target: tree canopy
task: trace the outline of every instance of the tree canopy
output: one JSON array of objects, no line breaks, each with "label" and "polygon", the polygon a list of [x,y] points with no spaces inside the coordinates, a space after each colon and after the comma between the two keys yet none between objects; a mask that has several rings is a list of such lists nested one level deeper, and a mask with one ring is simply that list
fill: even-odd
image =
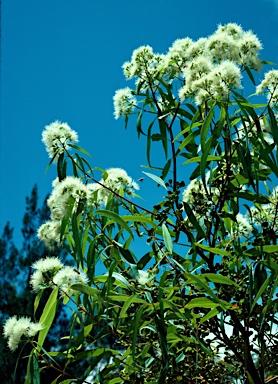
[{"label": "tree canopy", "polygon": [[[261,42],[251,31],[244,31],[236,24],[219,25],[214,35],[194,41],[189,38],[176,40],[166,54],[155,54],[150,46],[140,47],[133,52],[131,60],[123,65],[125,77],[136,82],[133,89],[128,87],[118,90],[114,95],[115,118],[124,117],[126,126],[135,126],[139,137],[146,140],[147,165],[144,174],[153,181],[154,190],[149,192],[155,195],[157,186],[164,191],[163,199],[151,207],[145,207],[139,197],[139,185],[121,168],[102,169],[97,165],[90,166],[87,151],[76,145],[79,136],[68,124],[57,121],[45,127],[42,138],[53,165],[57,166],[57,178],[53,183],[53,190],[47,201],[51,217],[39,228],[38,237],[49,249],[49,255],[32,264],[31,287],[36,294],[35,314],[43,292],[48,291],[48,298],[38,322],[13,316],[4,325],[4,335],[11,349],[15,351],[22,340],[28,339],[32,347],[29,357],[25,384],[37,383],[46,366],[60,374],[52,383],[185,383],[269,383],[277,379],[277,352],[278,340],[277,323],[278,247],[277,242],[278,190],[276,186],[278,173],[277,158],[278,131],[277,126],[278,70],[270,70],[257,86],[255,73],[268,63],[260,59]],[[73,312],[63,351],[47,350],[45,341],[61,302]],[[74,262],[73,267],[56,257],[53,247],[58,245],[66,250]],[[75,374],[71,367],[81,362],[85,367],[81,375]],[[162,156],[153,160],[153,145],[161,146]],[[243,80],[254,91],[248,98],[244,95]]]}]

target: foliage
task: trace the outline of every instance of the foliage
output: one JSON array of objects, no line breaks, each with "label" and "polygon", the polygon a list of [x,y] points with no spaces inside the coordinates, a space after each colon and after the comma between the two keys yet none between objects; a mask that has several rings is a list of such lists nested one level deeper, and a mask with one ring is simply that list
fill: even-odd
[{"label": "foliage", "polygon": [[[175,42],[166,55],[155,55],[149,46],[134,51],[131,61],[123,65],[126,78],[136,78],[136,88],[117,91],[114,98],[116,118],[125,115],[126,125],[137,114],[136,128],[139,136],[145,136],[149,171],[144,174],[166,191],[164,198],[150,209],[137,204],[135,191],[137,186],[123,170],[92,168],[84,157],[85,151],[71,142],[69,137],[77,137],[66,124],[59,122],[61,133],[49,125],[43,139],[53,156],[50,163],[56,162],[58,177],[48,204],[51,210],[51,219],[39,230],[39,237],[49,245],[61,244],[74,259],[75,268],[70,269],[47,258],[37,266],[32,286],[36,287],[38,300],[42,291],[51,287],[52,291],[40,319],[45,328],[39,332],[38,338],[29,338],[33,348],[29,356],[26,384],[39,382],[40,372],[47,365],[61,374],[53,383],[150,383],[269,383],[277,378],[278,321],[277,317],[278,253],[277,236],[278,190],[274,186],[278,177],[277,154],[277,103],[278,75],[274,70],[256,90],[253,103],[236,90],[241,87],[241,77],[255,83],[253,72],[265,63],[258,58],[260,43],[250,31],[244,33],[238,25],[220,26],[214,35],[194,42],[188,38]],[[44,340],[61,300],[72,309],[71,325],[64,351],[46,351]],[[164,154],[154,166],[151,157],[153,144],[160,144]],[[70,366],[81,361],[87,365],[80,377],[69,372]],[[268,94],[268,103],[262,102],[262,91]],[[100,171],[103,178],[99,182],[94,175]],[[190,171],[189,184],[184,189]]]},{"label": "foliage", "polygon": [[[49,218],[50,212],[45,200],[41,208],[38,208],[38,196],[37,185],[31,191],[31,196],[26,198],[26,210],[23,219],[23,241],[21,249],[16,248],[13,239],[13,230],[8,222],[3,231],[0,241],[0,317],[1,325],[3,325],[8,316],[16,315],[32,317],[34,312],[34,303],[35,295],[30,289],[29,280],[32,272],[30,265],[35,261],[42,258],[47,251],[44,244],[36,237],[38,227],[47,219]],[[7,347],[5,339],[1,338],[0,347],[0,352],[1,358],[0,363],[1,381],[7,383],[20,383],[24,382],[27,366],[28,359],[21,358],[17,363],[17,355],[11,352]],[[48,335],[46,342],[47,349],[62,347],[57,337],[57,333],[62,336],[69,320],[64,308],[61,305],[58,313],[52,328]],[[49,373],[46,375],[42,372],[41,379],[41,383],[49,383],[50,377],[55,378],[54,374]],[[31,351],[31,347],[27,344],[22,347],[21,356],[28,355]],[[65,253],[60,249],[56,249],[55,254],[61,256]],[[42,300],[40,313],[47,299],[47,294]]]}]

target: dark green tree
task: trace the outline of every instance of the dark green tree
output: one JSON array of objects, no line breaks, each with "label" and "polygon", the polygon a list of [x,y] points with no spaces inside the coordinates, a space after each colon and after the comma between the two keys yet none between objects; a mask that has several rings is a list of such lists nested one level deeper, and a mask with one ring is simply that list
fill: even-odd
[{"label": "dark green tree", "polygon": [[[22,227],[23,240],[22,247],[19,249],[15,246],[13,238],[13,229],[8,222],[4,228],[3,233],[0,239],[0,315],[1,329],[7,317],[15,315],[34,318],[34,301],[35,295],[30,289],[29,281],[32,270],[31,265],[37,260],[49,254],[44,245],[36,236],[38,227],[49,218],[50,213],[45,200],[40,208],[38,206],[38,189],[35,184],[30,196],[26,198],[26,211],[23,218],[23,229]],[[25,377],[28,358],[22,358],[29,355],[31,349],[27,344],[12,353],[8,348],[5,340],[1,337],[0,342],[0,366],[1,382],[9,384],[23,383]],[[59,348],[60,338],[56,335],[63,336],[67,327],[68,323],[67,313],[61,309],[56,317],[54,327],[47,340],[47,348],[51,349],[52,347]],[[44,369],[42,372],[41,383],[48,383],[50,379],[53,380],[57,377],[59,373],[48,369],[43,375]],[[64,259],[66,254],[59,249],[56,249],[52,252]],[[47,295],[40,300],[42,309],[46,301]],[[40,315],[40,307],[37,312],[36,317]],[[20,353],[20,359],[18,359]]]}]

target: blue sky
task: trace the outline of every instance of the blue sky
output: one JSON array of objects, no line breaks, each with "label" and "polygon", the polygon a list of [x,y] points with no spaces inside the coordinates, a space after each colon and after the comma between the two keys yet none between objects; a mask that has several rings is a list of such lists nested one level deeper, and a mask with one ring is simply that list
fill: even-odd
[{"label": "blue sky", "polygon": [[[113,116],[113,96],[116,89],[131,85],[124,80],[121,67],[124,62],[130,59],[133,50],[142,45],[151,45],[157,53],[165,53],[174,40],[188,36],[195,40],[213,33],[219,23],[235,22],[242,25],[243,29],[252,29],[262,41],[264,48],[261,55],[263,59],[278,63],[278,1],[264,0],[236,0],[232,1],[218,0],[200,0],[196,3],[184,0],[143,0],[139,2],[123,0],[116,1],[72,0],[2,0],[1,31],[1,124],[0,157],[1,165],[0,232],[8,220],[15,228],[15,241],[20,242],[21,222],[25,207],[25,197],[29,195],[34,184],[38,184],[41,203],[46,194],[51,191],[51,182],[56,176],[54,168],[45,175],[48,158],[41,140],[43,127],[57,119],[66,122],[79,133],[80,144],[92,154],[91,164],[100,168],[123,167],[135,180],[142,176],[141,164],[146,164],[144,139],[138,141],[136,131],[132,124],[125,132],[123,119],[115,120]],[[141,194],[148,201],[152,181],[143,181]]]}]

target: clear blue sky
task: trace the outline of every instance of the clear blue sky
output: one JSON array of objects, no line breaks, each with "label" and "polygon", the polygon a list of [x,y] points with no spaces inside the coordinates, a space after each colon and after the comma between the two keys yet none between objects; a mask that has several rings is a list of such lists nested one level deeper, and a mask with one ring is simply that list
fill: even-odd
[{"label": "clear blue sky", "polygon": [[[66,122],[79,133],[80,144],[92,154],[92,165],[104,168],[111,167],[123,167],[135,179],[142,176],[140,164],[146,164],[144,140],[138,141],[135,128],[131,126],[125,132],[123,120],[114,120],[112,98],[115,91],[128,85],[122,74],[121,64],[130,59],[133,50],[142,45],[151,45],[157,53],[165,53],[175,39],[188,36],[197,39],[213,33],[219,23],[235,22],[242,25],[245,30],[252,29],[262,41],[264,48],[261,55],[263,59],[278,63],[278,0],[200,0],[196,2],[183,0],[143,0],[139,1],[115,0],[2,0],[1,31],[1,125],[0,158],[1,163],[0,232],[8,220],[15,228],[16,241],[20,241],[21,222],[25,207],[25,197],[29,195],[34,184],[38,183],[40,200],[51,190],[51,181],[56,177],[54,169],[45,175],[48,158],[41,140],[43,127],[57,119]],[[147,197],[150,183],[144,181],[141,194]]]}]

